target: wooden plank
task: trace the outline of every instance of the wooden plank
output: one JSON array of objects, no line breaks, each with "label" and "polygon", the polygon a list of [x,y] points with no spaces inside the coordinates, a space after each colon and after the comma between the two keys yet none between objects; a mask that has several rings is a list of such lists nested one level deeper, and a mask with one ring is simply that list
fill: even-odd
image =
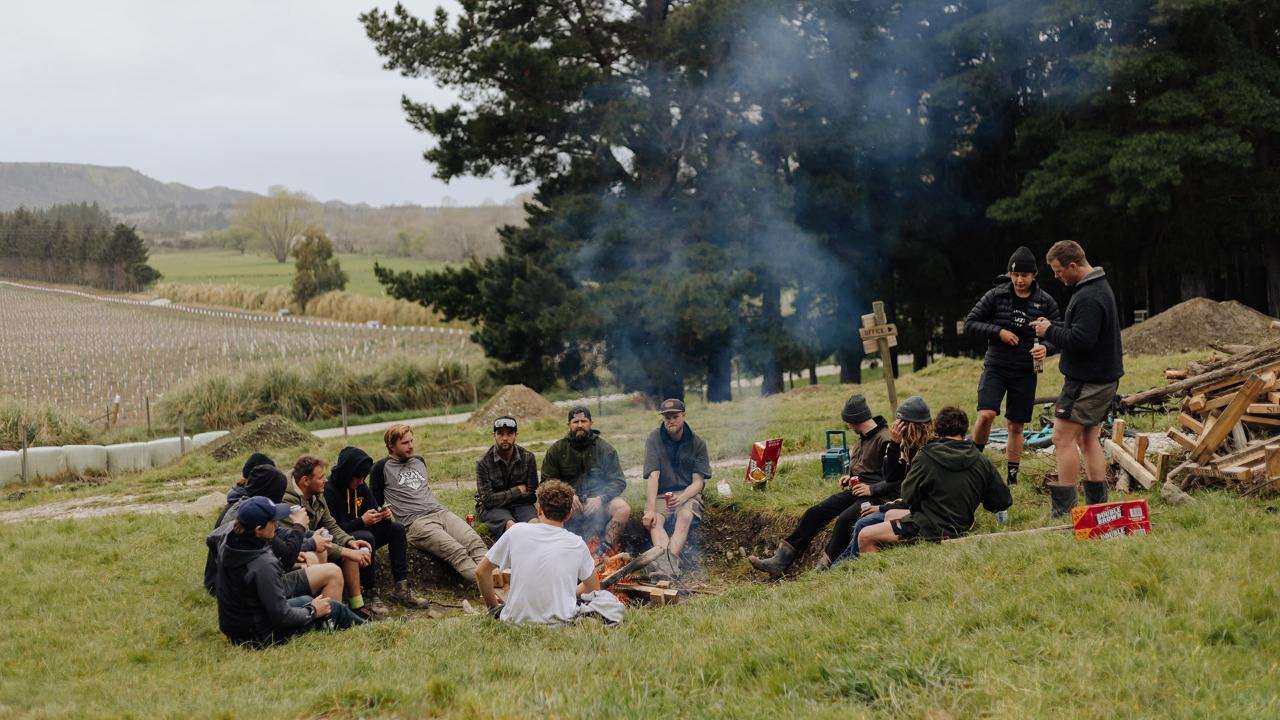
[{"label": "wooden plank", "polygon": [[[882,338],[877,340],[883,369],[883,375],[886,386],[891,412],[896,411],[897,405],[896,389],[891,356],[891,343]],[[873,313],[877,325],[884,325],[888,323],[883,301],[872,301]]]},{"label": "wooden plank", "polygon": [[1250,405],[1247,410],[1247,414],[1256,415],[1280,414],[1280,403],[1256,403]]},{"label": "wooden plank", "polygon": [[1280,391],[1275,391],[1267,393],[1267,402],[1273,404],[1280,404]]},{"label": "wooden plank", "polygon": [[1204,405],[1196,411],[1205,412],[1216,410],[1225,407],[1235,400],[1237,393],[1229,393],[1211,399],[1204,403]]},{"label": "wooden plank", "polygon": [[1231,436],[1233,444],[1233,450],[1240,450],[1245,449],[1248,445],[1248,437],[1242,424],[1238,422],[1233,425],[1231,432]]},{"label": "wooden plank", "polygon": [[1175,369],[1165,369],[1164,374],[1165,378],[1170,381],[1181,380],[1187,378],[1187,372],[1185,369],[1181,370]]},{"label": "wooden plank", "polygon": [[1207,403],[1207,397],[1202,393],[1191,396],[1183,403],[1187,411],[1194,412],[1199,412],[1203,411]]},{"label": "wooden plank", "polygon": [[1251,415],[1246,415],[1241,418],[1241,422],[1257,425],[1273,427],[1280,427],[1280,418],[1272,417],[1267,417]]},{"label": "wooden plank", "polygon": [[1214,464],[1223,467],[1235,465],[1246,465],[1255,462],[1264,456],[1265,447],[1276,441],[1273,439],[1260,440],[1241,450],[1214,460]]},{"label": "wooden plank", "polygon": [[1265,448],[1265,462],[1262,474],[1270,481],[1276,481],[1280,480],[1280,443],[1270,445]]},{"label": "wooden plank", "polygon": [[1237,466],[1233,467],[1223,468],[1218,471],[1221,477],[1238,481],[1246,481],[1250,480],[1253,474],[1253,468],[1246,466]]},{"label": "wooden plank", "polygon": [[1172,465],[1172,455],[1168,453],[1159,453],[1157,456],[1157,461],[1156,465],[1157,469],[1155,476],[1158,484],[1163,485],[1166,481]]},{"label": "wooden plank", "polygon": [[1103,445],[1110,455],[1112,460],[1117,463],[1146,489],[1150,489],[1155,483],[1155,477],[1144,465],[1140,463],[1126,451],[1110,439],[1104,439]]},{"label": "wooden plank", "polygon": [[1189,437],[1175,428],[1171,428],[1166,432],[1167,437],[1188,451],[1195,449],[1196,441]]},{"label": "wooden plank", "polygon": [[1179,424],[1188,430],[1197,434],[1202,434],[1204,430],[1204,426],[1201,421],[1186,413],[1181,413],[1178,417]]},{"label": "wooden plank", "polygon": [[1129,451],[1125,443],[1125,434],[1126,422],[1122,419],[1116,419],[1113,424],[1113,428],[1111,438],[1114,443],[1128,455]]},{"label": "wooden plank", "polygon": [[1192,453],[1192,459],[1203,464],[1208,461],[1219,448],[1231,430],[1243,415],[1257,393],[1261,391],[1264,384],[1257,374],[1252,374],[1230,404],[1223,411],[1217,422],[1203,434]]},{"label": "wooden plank", "polygon": [[1149,438],[1145,435],[1139,434],[1136,439],[1135,444],[1135,448],[1132,455],[1140,462],[1145,463],[1147,450],[1149,445]]}]

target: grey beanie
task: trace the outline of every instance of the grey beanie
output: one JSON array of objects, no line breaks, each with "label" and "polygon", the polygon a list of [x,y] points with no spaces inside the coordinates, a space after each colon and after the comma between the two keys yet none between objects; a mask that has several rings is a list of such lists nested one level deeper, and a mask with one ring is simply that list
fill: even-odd
[{"label": "grey beanie", "polygon": [[869,406],[864,396],[860,394],[854,394],[848,398],[841,413],[841,419],[852,426],[866,421],[872,419],[872,414]]},{"label": "grey beanie", "polygon": [[917,423],[923,424],[931,421],[932,419],[930,410],[922,396],[910,396],[900,404],[895,415],[896,419],[906,422]]}]

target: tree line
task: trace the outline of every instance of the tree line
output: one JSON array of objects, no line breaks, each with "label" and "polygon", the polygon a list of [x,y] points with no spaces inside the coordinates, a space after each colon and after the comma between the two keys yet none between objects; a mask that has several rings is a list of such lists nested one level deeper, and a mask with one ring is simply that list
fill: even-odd
[{"label": "tree line", "polygon": [[[537,189],[526,226],[502,229],[502,255],[425,275],[377,271],[389,292],[477,324],[476,339],[496,363],[498,379],[544,387],[558,379],[587,385],[602,365],[628,388],[678,397],[686,384],[704,384],[709,400],[728,399],[733,364],[765,376],[764,393],[781,391],[783,374],[836,357],[843,382],[860,380],[859,316],[884,299],[918,368],[934,354],[967,351],[956,324],[1020,244],[1041,256],[1055,239],[1076,238],[1111,277],[1125,322],[1197,295],[1236,300],[1280,315],[1280,239],[1275,236],[1280,180],[1280,12],[1264,0],[937,0],[692,0],[503,2],[474,0],[452,18],[442,9],[426,20],[402,8],[369,11],[360,20],[389,69],[447,86],[470,103],[441,106],[404,100],[409,124],[435,138],[425,155],[441,179],[502,172]],[[1041,283],[1065,300],[1041,261]]]},{"label": "tree line", "polygon": [[111,291],[136,292],[152,284],[162,276],[147,263],[149,252],[143,239],[132,226],[114,222],[111,215],[95,204],[62,204],[35,210],[20,208],[10,212],[0,212],[0,273],[7,277],[57,283],[83,284]]}]

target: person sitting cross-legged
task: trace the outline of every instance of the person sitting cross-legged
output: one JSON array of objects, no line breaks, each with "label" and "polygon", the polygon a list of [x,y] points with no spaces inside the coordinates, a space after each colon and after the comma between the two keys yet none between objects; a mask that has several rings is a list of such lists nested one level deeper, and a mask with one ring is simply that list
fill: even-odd
[{"label": "person sitting cross-legged", "polygon": [[517,444],[518,430],[516,417],[506,415],[495,418],[493,425],[493,445],[476,462],[476,513],[495,539],[500,538],[505,531],[518,522],[528,522],[536,518],[535,495],[538,479],[536,458],[532,452]]},{"label": "person sitting cross-legged", "polygon": [[888,544],[926,540],[936,541],[963,536],[973,524],[975,511],[979,505],[993,513],[1008,509],[1012,503],[1011,493],[993,465],[966,436],[969,427],[967,415],[958,407],[946,407],[939,412],[935,421],[936,438],[925,445],[912,462],[902,486],[902,500],[879,507],[886,517],[884,522],[864,528],[858,535],[859,554],[871,553]]},{"label": "person sitting cross-legged", "polygon": [[[578,596],[600,590],[600,582],[592,556],[581,537],[564,529],[564,524],[574,513],[575,489],[568,484],[557,480],[546,480],[536,489],[538,523],[518,523],[509,528],[481,560],[477,569],[477,584],[484,601],[498,619],[512,623],[556,624],[571,622],[579,616]],[[495,569],[511,569],[510,588],[506,603],[501,602],[494,588],[492,574]]]}]

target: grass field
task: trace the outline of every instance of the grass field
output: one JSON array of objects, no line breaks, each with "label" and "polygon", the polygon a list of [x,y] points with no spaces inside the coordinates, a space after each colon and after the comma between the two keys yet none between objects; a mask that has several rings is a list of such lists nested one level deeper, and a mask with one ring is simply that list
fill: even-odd
[{"label": "grass field", "polygon": [[[281,264],[268,255],[248,253],[243,255],[234,251],[177,251],[171,252],[153,252],[148,263],[162,273],[164,282],[189,285],[239,285],[258,288],[287,287],[291,284],[294,272],[293,260]],[[387,297],[372,271],[375,262],[393,269],[418,271],[443,268],[444,263],[407,258],[381,258],[360,254],[340,254],[336,256],[349,278],[347,292],[370,297]]]},{"label": "grass field", "polygon": [[[215,603],[199,587],[203,536],[213,518],[164,514],[0,524],[0,550],[15,561],[6,631],[0,634],[0,717],[241,717],[266,711],[278,717],[657,717],[1158,718],[1275,717],[1280,710],[1280,594],[1274,584],[1280,556],[1280,519],[1264,501],[1208,492],[1192,506],[1169,507],[1152,495],[1154,535],[1111,542],[1080,542],[1060,533],[990,538],[957,544],[906,547],[774,586],[756,581],[741,558],[717,561],[707,571],[720,596],[696,596],[676,608],[633,610],[622,627],[514,628],[462,616],[433,620],[408,616],[342,634],[307,636],[287,646],[258,652],[230,647],[217,631]],[[883,385],[822,385],[777,397],[711,405],[690,402],[688,421],[708,441],[714,459],[742,459],[751,440],[780,436],[786,439],[781,475],[764,494],[743,489],[740,466],[724,471],[735,487],[732,499],[709,498],[719,510],[792,515],[831,492],[813,460],[787,462],[787,456],[818,449],[847,395],[858,388],[883,412]],[[36,486],[0,502],[1,512],[87,495],[147,502],[226,490],[243,459],[220,463],[195,453],[175,466],[116,479],[105,487]],[[470,512],[474,463],[489,434],[460,427],[428,426],[416,433],[441,497],[456,513]],[[972,407],[979,362],[953,359],[901,379],[900,395],[923,393],[935,410],[947,403]],[[644,434],[658,424],[653,414],[623,403],[607,404],[595,423],[618,448],[625,468],[639,464]],[[1033,489],[1053,458],[1043,455],[1025,462],[1008,531],[1048,525],[1046,499]],[[1182,358],[1129,359],[1124,391],[1155,385],[1161,368]],[[538,452],[564,431],[560,420],[524,424],[520,441]],[[269,452],[283,463],[305,450],[333,457],[343,442],[333,441]],[[379,456],[380,437],[363,435],[352,442]],[[997,533],[989,515],[980,511],[976,533]],[[635,506],[642,491],[634,481],[627,493]],[[1047,371],[1041,394],[1058,379]]]}]

